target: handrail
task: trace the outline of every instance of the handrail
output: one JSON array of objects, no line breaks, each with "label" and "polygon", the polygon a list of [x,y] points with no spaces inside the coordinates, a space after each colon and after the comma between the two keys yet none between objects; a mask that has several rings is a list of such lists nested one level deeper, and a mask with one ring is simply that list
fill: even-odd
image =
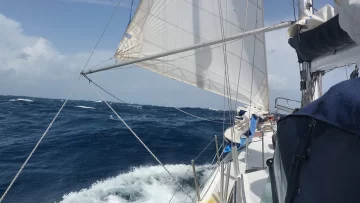
[{"label": "handrail", "polygon": [[285,111],[289,113],[292,113],[295,109],[296,108],[292,108],[281,105],[278,104],[278,100],[284,100],[288,103],[289,101],[294,102],[300,103],[301,105],[301,101],[291,99],[282,97],[277,97],[275,100],[275,104],[276,114],[278,109],[279,110]]},{"label": "handrail", "polygon": [[282,99],[287,101],[291,101],[299,103],[301,103],[301,101],[291,99],[282,97],[277,97],[275,100],[275,109],[277,104],[278,99]]}]

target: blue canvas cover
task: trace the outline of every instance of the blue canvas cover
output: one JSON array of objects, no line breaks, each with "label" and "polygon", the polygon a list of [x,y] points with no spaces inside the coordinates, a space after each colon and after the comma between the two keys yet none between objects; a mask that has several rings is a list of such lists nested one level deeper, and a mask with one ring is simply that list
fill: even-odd
[{"label": "blue canvas cover", "polygon": [[[251,142],[253,137],[254,137],[257,125],[258,119],[259,118],[255,115],[252,115],[251,120],[250,118],[250,123],[249,130],[244,134],[249,136],[249,143]],[[238,150],[244,148],[246,145],[246,138],[240,138],[240,143],[236,145]],[[228,143],[224,148],[224,153],[227,153],[231,151],[231,143]]]},{"label": "blue canvas cover", "polygon": [[[279,202],[311,203],[324,202],[330,203],[341,202],[360,202],[360,195],[359,191],[360,181],[360,163],[359,159],[360,155],[360,79],[352,79],[340,83],[329,89],[322,97],[296,112],[281,119],[278,124],[278,129],[276,137],[276,147],[274,159],[274,165],[275,177]],[[286,186],[282,189],[281,190],[281,186]]]},{"label": "blue canvas cover", "polygon": [[295,113],[295,115],[302,115],[309,116],[328,123],[347,131],[355,134],[359,137],[360,133],[360,77],[355,79],[347,80],[340,83],[332,87],[321,97]]}]

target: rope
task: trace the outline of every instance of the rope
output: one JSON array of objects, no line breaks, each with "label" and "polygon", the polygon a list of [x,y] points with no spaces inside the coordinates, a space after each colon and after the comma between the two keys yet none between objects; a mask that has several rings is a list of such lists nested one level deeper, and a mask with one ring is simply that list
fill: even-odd
[{"label": "rope", "polygon": [[295,0],[292,0],[293,5],[292,3],[293,8],[293,12],[295,23],[297,21],[295,8],[296,8],[295,4]]},{"label": "rope", "polygon": [[111,60],[116,57],[114,57],[114,56],[110,58],[101,62],[98,64],[90,68],[92,69],[100,65],[102,65],[102,64]]},{"label": "rope", "polygon": [[[118,118],[128,129],[135,137],[144,147],[152,156],[164,169],[170,176],[174,181],[175,182],[176,182],[176,178],[174,177],[173,176],[160,160],[157,157],[138,136],[132,129],[120,116],[109,104],[100,94],[93,86],[91,86],[93,89],[104,102],[112,111]],[[186,192],[186,190],[179,184],[178,183],[179,188]],[[191,197],[187,192],[186,194],[191,198]]]},{"label": "rope", "polygon": [[[82,76],[89,80],[89,82],[93,83],[95,85],[106,93],[113,97],[114,98],[119,101],[126,104],[126,102],[125,102],[114,95],[113,94],[106,90],[102,87],[89,78],[87,75],[82,74]],[[222,123],[224,122],[220,122],[204,118],[191,114],[178,108],[174,106],[172,107],[186,114],[199,119],[206,121],[217,123]]]},{"label": "rope", "polygon": [[[215,152],[215,155],[210,163],[212,164],[210,165],[214,164],[217,154]],[[223,143],[222,143],[219,148],[220,151],[221,149],[221,148],[223,145]],[[222,151],[222,154],[221,152],[220,157],[223,155],[224,151]]]},{"label": "rope", "polygon": [[203,120],[211,122],[223,124],[223,122],[219,122],[217,121],[211,120],[197,116],[189,113],[178,108],[174,106],[172,107],[190,116]]},{"label": "rope", "polygon": [[115,8],[113,12],[104,29],[102,33],[94,47],[92,51],[83,68],[82,71],[83,72],[88,64],[91,58],[100,42],[107,29],[115,14],[118,9],[120,4],[122,1],[123,0],[119,0],[116,7]]},{"label": "rope", "polygon": [[[215,139],[214,137],[207,145],[197,156],[194,160],[194,163],[201,155],[210,145]],[[179,190],[175,191],[175,192],[169,201],[169,203],[170,203],[178,191]],[[189,167],[184,176],[186,176],[189,171],[190,170],[192,166],[189,166]],[[215,155],[216,157],[216,154]]]},{"label": "rope", "polygon": [[87,80],[88,78],[89,83],[92,83],[102,90],[108,94],[122,103],[127,103],[125,102],[109,92],[96,83],[88,77],[86,75],[82,74],[82,76],[86,78]]},{"label": "rope", "polygon": [[[47,134],[49,130],[66,104],[70,97],[74,91],[75,90],[71,91],[67,98],[62,105],[53,119],[50,123],[45,131],[25,161],[22,165],[17,173],[3,194],[0,199],[0,203],[1,203],[6,196],[9,191],[19,176],[30,159],[44,138]],[[117,10],[122,0],[119,0],[119,1],[106,26],[96,44],[86,62],[82,70],[82,72],[83,72],[90,60],[95,51],[103,36],[107,29]]]},{"label": "rope", "polygon": [[[240,80],[241,71],[242,67],[242,57],[244,46],[245,37],[242,41],[241,47],[241,51],[240,58],[241,56],[240,63],[240,64],[238,76],[237,87],[235,103],[235,109],[238,102],[238,92]],[[244,32],[243,32],[244,34],[247,28],[247,24],[248,8],[248,4],[249,4],[248,0],[246,2],[246,5],[245,17],[244,26]],[[255,54],[255,47],[256,37],[254,37],[254,56]],[[258,9],[256,6],[256,13]],[[253,62],[253,69],[255,68]],[[256,26],[257,24],[257,18],[256,20]],[[250,99],[251,101],[251,96],[253,95],[250,95]],[[257,16],[257,13],[256,14]],[[252,92],[252,89],[251,90]]]},{"label": "rope", "polygon": [[[229,117],[230,123],[232,123],[231,106],[232,108],[231,99],[231,95],[230,86],[229,75],[227,57],[227,50],[226,43],[223,42],[222,44],[223,52],[223,56],[225,68],[224,88],[224,95],[225,93],[225,86],[227,86],[227,92],[229,97],[228,101],[229,113]],[[221,29],[222,39],[225,39],[224,26],[223,27],[222,9],[221,2],[222,1],[218,0],[218,4],[220,21]]]},{"label": "rope", "polygon": [[57,118],[60,113],[65,105],[69,99],[73,92],[73,90],[68,96],[55,116],[48,126],[47,128],[37,143],[27,158],[11,182],[3,194],[0,199],[0,203],[1,203],[7,194],[9,190],[10,190],[14,183],[17,179],[20,174],[23,170],[26,165],[32,156],[33,154],[36,150],[41,142],[47,134],[47,133],[52,126],[54,122]]},{"label": "rope", "polygon": [[128,25],[128,27],[132,19],[132,11],[134,0],[132,0],[130,8],[129,20]]}]

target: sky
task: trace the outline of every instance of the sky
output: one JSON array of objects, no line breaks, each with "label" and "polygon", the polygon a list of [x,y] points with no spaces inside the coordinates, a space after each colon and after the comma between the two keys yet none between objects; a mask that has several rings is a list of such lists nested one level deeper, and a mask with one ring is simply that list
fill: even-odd
[{"label": "sky", "polygon": [[[100,100],[85,80],[79,80],[79,74],[116,6],[117,0],[10,0],[2,0],[0,4],[0,94],[52,98],[66,98],[74,88],[72,99],[95,100]],[[223,97],[158,75],[149,71],[139,68],[133,68],[116,71],[94,74],[93,79],[123,100],[133,103],[183,107],[185,106],[223,109],[224,102]],[[287,43],[286,30],[278,30],[266,34],[267,62],[269,76],[270,104],[279,96],[295,99],[300,99],[298,66],[295,52]],[[88,67],[93,66],[113,56],[129,20],[131,0],[122,0],[121,4],[90,61]],[[277,23],[283,20],[293,20],[292,0],[264,0],[265,16],[265,24],[269,25]],[[328,89],[331,85],[346,79],[345,69],[329,72],[324,79],[324,90]],[[333,4],[331,0],[318,0],[315,5]],[[112,64],[116,61],[107,61]],[[135,0],[135,6],[139,0]],[[348,74],[352,71],[348,69]]]}]

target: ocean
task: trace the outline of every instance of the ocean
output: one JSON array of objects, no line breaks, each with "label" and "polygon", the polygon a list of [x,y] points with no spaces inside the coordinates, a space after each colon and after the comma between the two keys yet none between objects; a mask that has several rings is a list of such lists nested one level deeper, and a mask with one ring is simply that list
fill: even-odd
[{"label": "ocean", "polygon": [[[104,103],[100,101],[88,101],[70,100],[67,104],[9,192],[3,202],[8,203],[108,203],[139,202],[159,203],[166,202],[192,202],[188,196],[195,197],[193,174],[189,163],[214,139],[214,135],[219,135],[219,143],[221,143],[223,128],[223,112],[215,109],[189,108],[180,108],[184,111],[219,123],[205,121],[188,115],[172,107],[166,107],[146,105],[111,103],[112,106],[163,163],[176,180],[174,181]],[[0,196],[2,194],[51,121],[62,104],[64,100],[11,96],[0,96]],[[214,169],[215,145],[213,141],[196,161],[197,175],[201,185],[208,179]],[[179,183],[186,191],[179,190]]]}]

